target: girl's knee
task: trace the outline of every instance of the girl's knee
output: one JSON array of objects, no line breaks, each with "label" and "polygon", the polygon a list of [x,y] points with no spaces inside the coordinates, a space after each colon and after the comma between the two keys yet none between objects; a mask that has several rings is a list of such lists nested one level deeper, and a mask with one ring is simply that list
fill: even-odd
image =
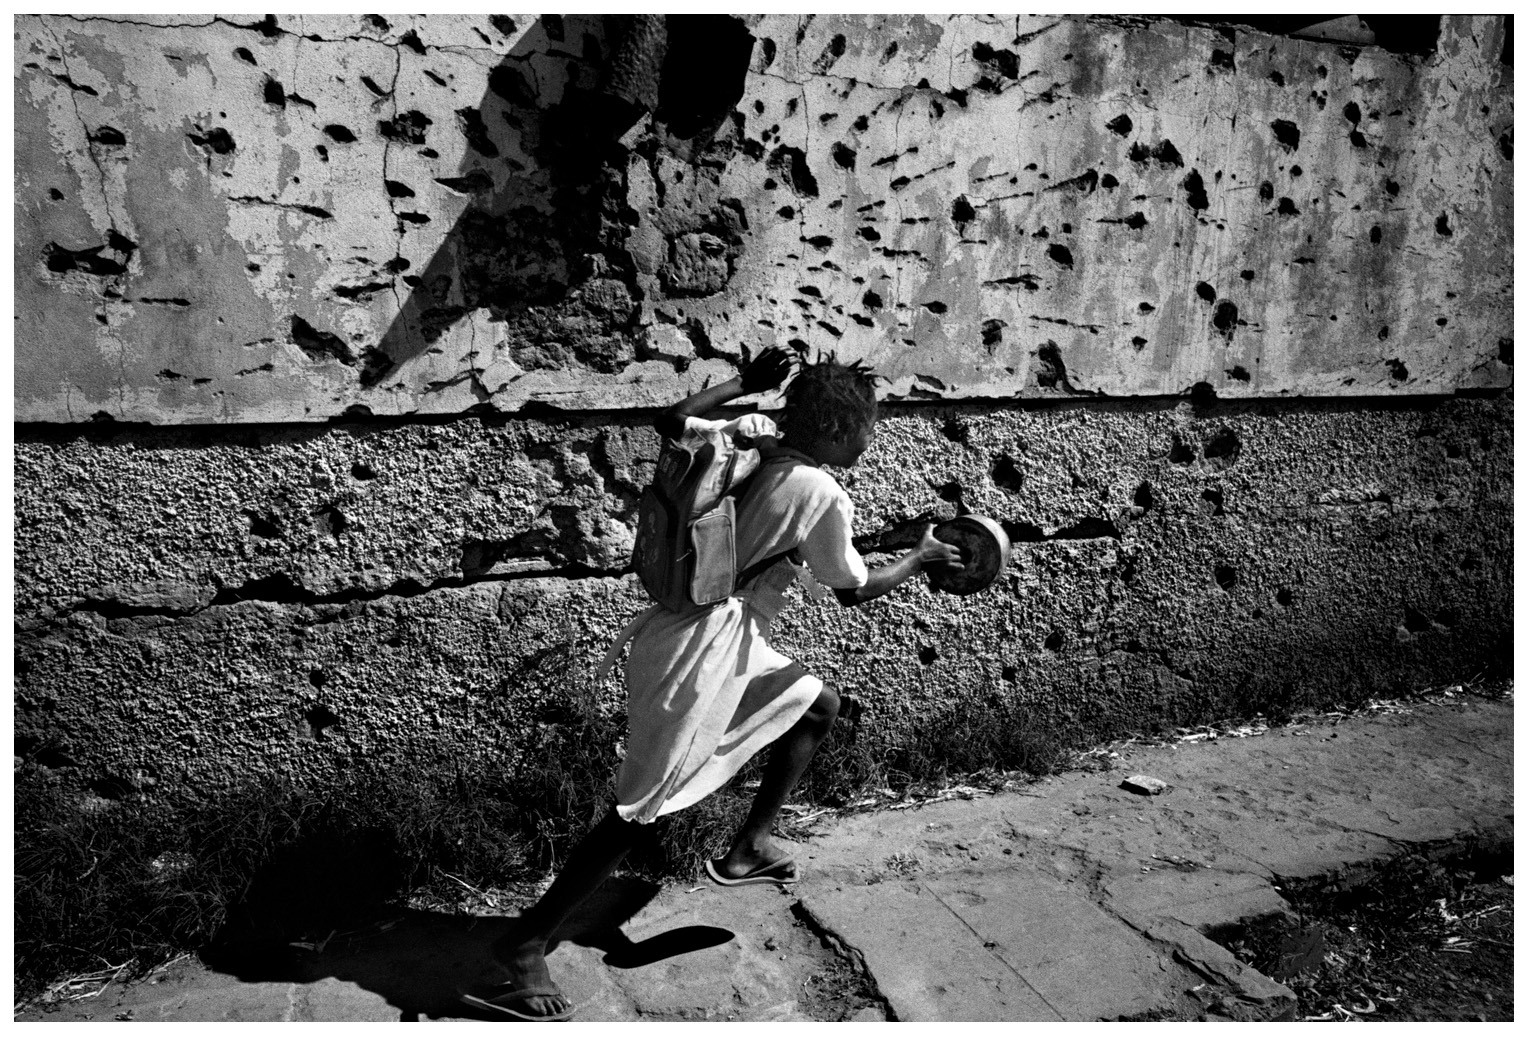
[{"label": "girl's knee", "polygon": [[830,724],[838,714],[841,705],[839,695],[831,688],[825,686],[809,710],[808,716],[814,720],[825,725]]}]

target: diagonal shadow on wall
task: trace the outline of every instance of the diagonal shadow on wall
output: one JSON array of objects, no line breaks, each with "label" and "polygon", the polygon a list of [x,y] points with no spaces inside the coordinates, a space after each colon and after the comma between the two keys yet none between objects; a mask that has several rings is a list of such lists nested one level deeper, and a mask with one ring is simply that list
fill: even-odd
[{"label": "diagonal shadow on wall", "polygon": [[[421,270],[399,257],[387,266],[411,291],[361,373],[363,386],[379,386],[429,350],[473,310],[486,309],[492,322],[503,323],[511,359],[523,369],[615,371],[631,360],[641,294],[625,238],[638,218],[625,201],[629,134],[648,114],[663,127],[670,144],[710,140],[739,100],[754,39],[740,21],[726,15],[542,15],[490,73],[478,106],[457,110],[458,126],[470,145],[457,175],[437,182],[472,199]],[[393,119],[393,139],[423,147],[427,128],[419,125],[419,113],[404,112]],[[562,87],[537,73],[532,58],[540,53],[565,58],[557,73],[569,77]],[[458,380],[471,379],[481,403],[492,394],[477,378],[484,360],[476,358]]]}]

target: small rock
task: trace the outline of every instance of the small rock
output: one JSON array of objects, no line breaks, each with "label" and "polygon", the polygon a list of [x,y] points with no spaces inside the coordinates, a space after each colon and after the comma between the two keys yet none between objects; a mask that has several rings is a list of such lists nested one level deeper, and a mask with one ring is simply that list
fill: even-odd
[{"label": "small rock", "polygon": [[766,939],[764,946],[767,951],[774,951],[778,949],[778,942],[773,936]]},{"label": "small rock", "polygon": [[1091,813],[1091,809],[1085,805],[1082,805],[1072,808],[1072,812],[1076,815],[1081,816],[1086,816]]},{"label": "small rock", "polygon": [[1168,790],[1170,786],[1165,782],[1159,779],[1144,775],[1133,775],[1126,778],[1120,783],[1120,787],[1128,791],[1144,795],[1158,795]]}]

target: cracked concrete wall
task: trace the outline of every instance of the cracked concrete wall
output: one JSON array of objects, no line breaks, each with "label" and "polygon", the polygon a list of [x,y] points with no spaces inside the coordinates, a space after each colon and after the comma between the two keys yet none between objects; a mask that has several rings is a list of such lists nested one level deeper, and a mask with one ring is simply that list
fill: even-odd
[{"label": "cracked concrete wall", "polygon": [[763,344],[805,343],[868,359],[888,377],[886,419],[861,467],[842,476],[857,506],[857,543],[875,562],[905,543],[922,518],[966,508],[1002,520],[1015,542],[1015,565],[992,592],[956,601],[916,583],[857,611],[800,602],[780,622],[785,649],[866,705],[861,734],[889,753],[909,733],[1014,710],[1073,740],[1240,713],[1316,706],[1469,675],[1511,655],[1512,94],[1500,17],[1447,17],[1429,57],[1133,18],[771,15],[675,25],[588,16],[164,16],[20,16],[16,28],[15,750],[93,804],[212,795],[268,772],[311,782],[357,764],[475,768],[539,752],[536,733],[586,711],[620,712],[618,685],[592,686],[593,667],[616,630],[647,602],[627,570],[636,502],[658,452],[646,409],[727,375]]},{"label": "cracked concrete wall", "polygon": [[[17,416],[22,420],[264,421],[522,408],[529,400],[582,408],[648,407],[730,372],[744,350],[796,340],[872,360],[898,398],[1178,394],[1203,381],[1223,396],[1430,393],[1508,386],[1511,374],[1512,94],[1502,17],[1446,17],[1431,56],[1146,20],[1102,17],[752,16],[696,40],[671,31],[664,59],[634,31],[599,17],[314,15],[241,23],[229,17],[22,16],[16,36]],[[693,96],[665,101],[661,78]]]},{"label": "cracked concrete wall", "polygon": [[[213,793],[267,771],[315,780],[357,763],[475,768],[535,751],[537,726],[623,706],[618,682],[593,687],[593,668],[617,630],[647,599],[624,568],[638,487],[646,480],[658,443],[652,429],[593,416],[559,425],[478,419],[431,424],[248,428],[232,439],[213,430],[128,429],[66,439],[32,430],[17,446],[16,748],[95,797]],[[865,736],[888,748],[915,730],[1011,708],[1074,738],[1337,702],[1462,677],[1511,652],[1511,402],[1429,399],[1359,407],[1342,401],[1136,404],[1088,401],[1020,411],[995,404],[891,408],[869,454],[844,478],[857,508],[856,541],[874,563],[907,541],[922,518],[965,506],[1003,521],[1015,540],[1015,563],[994,591],[960,600],[933,594],[921,581],[857,610],[799,601],[779,623],[784,648],[866,705]]]}]

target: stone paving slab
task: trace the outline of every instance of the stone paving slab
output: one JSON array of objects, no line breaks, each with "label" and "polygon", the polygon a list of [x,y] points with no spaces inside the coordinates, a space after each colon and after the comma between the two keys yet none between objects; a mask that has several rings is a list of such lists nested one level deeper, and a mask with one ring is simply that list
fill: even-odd
[{"label": "stone paving slab", "polygon": [[1056,1021],[1064,1018],[1023,977],[990,950],[941,899],[921,883],[888,882],[871,885],[804,889],[801,902],[817,921],[859,952],[898,1021]]},{"label": "stone paving slab", "polygon": [[1095,1020],[1137,1015],[1173,1005],[1198,979],[1124,923],[1072,889],[1035,869],[1018,867],[1006,870],[986,869],[945,874],[928,880],[924,885],[964,922],[991,952],[1024,979],[1055,1013],[1068,1020]]}]

